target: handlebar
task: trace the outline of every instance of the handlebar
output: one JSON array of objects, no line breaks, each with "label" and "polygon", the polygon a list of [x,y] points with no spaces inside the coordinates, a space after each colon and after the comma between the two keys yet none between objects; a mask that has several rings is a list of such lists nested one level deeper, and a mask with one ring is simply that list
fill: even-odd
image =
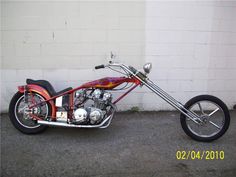
[{"label": "handlebar", "polygon": [[[119,63],[114,63],[111,61],[109,61],[109,64],[103,65],[101,65],[95,66],[95,69],[99,69],[107,67],[109,68],[112,67],[119,67],[124,70],[126,74],[125,75],[129,76],[133,76],[137,78],[138,78],[138,80],[142,81],[146,79],[147,77],[147,76],[133,67],[131,66],[126,66],[125,64]],[[120,71],[119,73],[121,73]],[[123,72],[122,74],[124,74]]]},{"label": "handlebar", "polygon": [[105,66],[103,65],[99,65],[94,67],[96,68],[94,69],[98,69],[105,68]]},{"label": "handlebar", "polygon": [[95,65],[95,69],[101,69],[107,67],[119,67],[123,69],[126,73],[130,73],[129,74],[134,76],[135,75],[138,73],[138,69],[137,71],[134,67],[130,66],[127,66],[121,63],[115,63],[111,61],[109,61],[109,64],[105,65],[104,64],[96,66]]}]

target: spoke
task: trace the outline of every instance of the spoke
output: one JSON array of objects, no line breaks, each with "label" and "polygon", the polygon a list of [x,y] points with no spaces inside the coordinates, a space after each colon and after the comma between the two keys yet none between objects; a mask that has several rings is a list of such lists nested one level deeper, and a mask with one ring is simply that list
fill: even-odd
[{"label": "spoke", "polygon": [[222,128],[213,122],[211,121],[208,122],[210,123],[216,127],[216,128],[220,129]]},{"label": "spoke", "polygon": [[23,107],[19,109],[18,108],[18,113],[20,113],[28,106],[25,106]]},{"label": "spoke", "polygon": [[201,104],[199,102],[197,103],[199,107],[201,112],[203,113],[201,114],[204,114]]},{"label": "spoke", "polygon": [[211,116],[219,110],[219,108],[216,109],[209,114],[208,116]]}]

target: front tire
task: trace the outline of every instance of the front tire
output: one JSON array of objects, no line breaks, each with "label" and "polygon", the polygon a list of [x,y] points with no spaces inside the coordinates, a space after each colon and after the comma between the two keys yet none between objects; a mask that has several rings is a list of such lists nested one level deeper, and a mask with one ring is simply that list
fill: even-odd
[{"label": "front tire", "polygon": [[[36,134],[44,131],[47,127],[48,126],[37,124],[37,121],[32,119],[30,116],[25,113],[28,105],[24,102],[24,94],[19,92],[17,92],[13,97],[10,103],[9,108],[9,116],[12,123],[14,127],[23,133],[28,134]],[[37,107],[37,112],[40,112],[43,107],[44,106],[46,107],[44,113],[45,111],[43,118],[46,118],[47,116],[51,116],[51,108],[50,104],[47,103],[47,104],[40,106]],[[36,100],[37,97],[38,101],[46,100],[42,96],[36,93],[32,93]],[[19,109],[20,104],[24,105],[23,106],[23,108]]]},{"label": "front tire", "polygon": [[[219,99],[219,98],[209,95],[201,95],[195,97],[191,99],[185,104],[185,108],[192,111],[199,116],[200,116],[203,121],[203,125],[197,125],[191,120],[183,114],[180,115],[180,119],[181,125],[185,133],[189,136],[195,140],[205,142],[209,142],[217,139],[224,135],[228,128],[229,128],[230,122],[230,114],[228,109],[224,102]],[[194,129],[193,126],[190,126],[189,122],[196,125],[198,127]],[[212,129],[213,131],[208,134],[204,132],[210,131]],[[216,123],[217,119],[218,119],[222,117],[222,121],[221,119]],[[210,125],[210,128],[205,126]],[[206,103],[205,107],[206,109],[203,108]]]}]

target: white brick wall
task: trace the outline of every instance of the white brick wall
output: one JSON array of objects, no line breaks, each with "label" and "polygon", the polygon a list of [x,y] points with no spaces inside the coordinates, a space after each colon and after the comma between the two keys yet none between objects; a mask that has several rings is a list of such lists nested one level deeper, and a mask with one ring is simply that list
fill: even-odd
[{"label": "white brick wall", "polygon": [[[106,70],[94,71],[94,66],[108,61],[109,52],[113,51],[118,55],[116,60],[140,68],[147,61],[154,63],[150,77],[173,96],[183,102],[198,94],[208,93],[220,97],[231,108],[236,102],[236,2],[212,1],[207,2],[189,1],[150,1],[138,0],[136,1],[34,1],[1,1],[1,48],[2,52],[1,59],[1,111],[7,110],[10,99],[16,90],[16,86],[25,83],[25,78],[46,79],[50,80],[57,90],[71,85],[75,87],[86,81],[109,75],[118,75]],[[160,99],[153,100],[153,94],[146,89],[138,88],[117,106],[122,110],[129,109],[133,106],[138,106],[142,109],[149,110],[158,110],[173,109]]]}]

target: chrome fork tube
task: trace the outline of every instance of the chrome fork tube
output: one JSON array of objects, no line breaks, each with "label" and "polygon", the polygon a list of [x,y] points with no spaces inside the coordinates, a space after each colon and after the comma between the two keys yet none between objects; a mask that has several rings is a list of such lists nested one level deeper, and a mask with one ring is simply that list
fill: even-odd
[{"label": "chrome fork tube", "polygon": [[152,86],[161,93],[165,96],[167,97],[174,102],[178,103],[181,107],[185,107],[183,105],[171,96],[168,94],[163,90],[152,82],[151,80],[147,79],[147,84],[151,85]]},{"label": "chrome fork tube", "polygon": [[[144,85],[147,87],[159,96],[176,109],[180,111],[183,114],[189,118],[194,122],[198,124],[200,124],[200,122],[202,122],[198,115],[194,113],[193,112],[186,109],[181,103],[176,100],[171,96],[168,94],[163,90],[152,82],[152,81],[147,78],[146,80],[140,78],[136,75],[137,73],[134,74],[128,67],[122,64],[122,65],[119,66],[121,67],[127,71],[136,78]],[[197,120],[199,121],[196,121]]]},{"label": "chrome fork tube", "polygon": [[199,115],[197,115],[190,111],[185,108],[184,107],[183,105],[172,97],[163,90],[153,83],[149,83],[144,81],[142,83],[151,90],[167,102],[182,113],[183,114],[189,118],[196,123],[199,124],[199,122],[195,120],[198,119],[200,121],[201,121],[198,116]]}]

